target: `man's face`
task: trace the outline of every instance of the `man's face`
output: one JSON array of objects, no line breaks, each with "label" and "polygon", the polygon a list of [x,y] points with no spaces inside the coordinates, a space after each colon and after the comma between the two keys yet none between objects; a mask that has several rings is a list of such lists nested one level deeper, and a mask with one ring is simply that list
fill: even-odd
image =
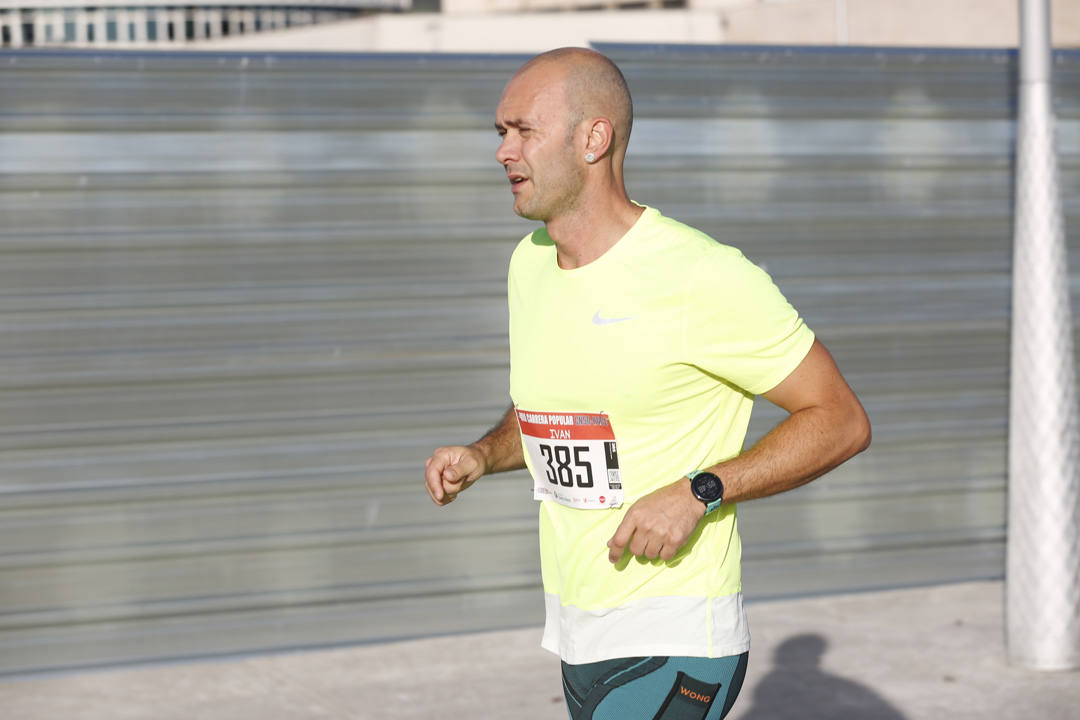
[{"label": "man's face", "polygon": [[555,68],[541,66],[527,69],[513,78],[507,86],[496,111],[496,127],[502,139],[495,155],[497,161],[505,168],[514,198],[514,212],[528,219],[546,222],[575,207],[584,182],[584,172],[575,155],[565,95],[559,74]]}]

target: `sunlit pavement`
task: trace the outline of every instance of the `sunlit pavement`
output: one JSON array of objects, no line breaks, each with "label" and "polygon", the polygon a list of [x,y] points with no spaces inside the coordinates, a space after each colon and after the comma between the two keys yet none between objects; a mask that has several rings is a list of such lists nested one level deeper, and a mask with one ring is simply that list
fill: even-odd
[{"label": "sunlit pavement", "polygon": [[[748,604],[754,648],[746,681],[731,720],[944,720],[1075,720],[1080,717],[1080,672],[1036,672],[1013,668],[1006,661],[1002,620],[1003,586],[1001,582],[979,582],[880,592]],[[517,720],[565,720],[557,658],[538,647],[539,628],[442,637],[331,650],[0,680],[0,717],[4,720],[276,720],[317,718],[350,718],[378,720],[425,718],[507,718]]]}]

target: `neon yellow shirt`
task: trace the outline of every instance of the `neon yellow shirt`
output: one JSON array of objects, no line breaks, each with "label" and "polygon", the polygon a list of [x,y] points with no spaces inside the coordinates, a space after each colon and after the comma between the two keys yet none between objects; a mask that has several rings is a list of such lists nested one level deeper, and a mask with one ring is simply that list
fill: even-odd
[{"label": "neon yellow shirt", "polygon": [[741,600],[740,545],[734,506],[724,506],[709,516],[671,562],[625,556],[615,567],[608,560],[607,543],[633,501],[693,470],[732,458],[741,452],[755,395],[768,391],[789,375],[809,351],[814,335],[764,272],[734,248],[722,244],[647,207],[635,224],[606,254],[579,269],[563,270],[557,264],[556,248],[543,228],[524,238],[514,252],[509,269],[511,396],[517,408],[541,412],[607,413],[616,437],[624,498],[621,508],[584,510],[545,500],[540,509],[540,547],[547,616],[543,645],[571,663],[644,655],[724,656],[744,652],[750,644]]}]

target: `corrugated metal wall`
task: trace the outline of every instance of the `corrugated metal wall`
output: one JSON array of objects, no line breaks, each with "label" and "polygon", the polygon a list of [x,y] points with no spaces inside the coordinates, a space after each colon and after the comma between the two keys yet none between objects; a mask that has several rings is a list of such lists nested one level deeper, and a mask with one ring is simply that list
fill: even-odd
[{"label": "corrugated metal wall", "polygon": [[[493,109],[503,84],[523,58],[436,56],[328,56],[0,53],[0,673],[343,643],[540,622],[534,505],[522,474],[489,479],[448,509],[437,510],[422,491],[421,462],[435,445],[471,440],[498,418],[508,399],[504,269],[515,241],[531,226],[512,215],[510,195],[494,161]],[[747,592],[752,598],[1001,576],[1003,563],[1005,417],[1015,56],[1007,53],[606,46],[628,75],[638,110],[628,166],[632,196],[739,246],[769,270],[833,351],[875,421],[872,452],[800,491],[742,507]],[[1075,242],[1080,151],[1080,55],[1059,54],[1056,62],[1065,199]],[[780,417],[765,406],[752,423],[756,437]]]}]

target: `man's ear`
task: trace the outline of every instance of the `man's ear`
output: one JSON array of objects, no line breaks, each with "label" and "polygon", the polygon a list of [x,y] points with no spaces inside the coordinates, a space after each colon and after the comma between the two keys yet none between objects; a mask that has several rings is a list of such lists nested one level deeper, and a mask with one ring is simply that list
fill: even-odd
[{"label": "man's ear", "polygon": [[589,125],[586,139],[585,154],[592,153],[597,160],[608,153],[611,148],[614,137],[614,129],[611,121],[606,118],[600,117],[592,120]]}]

